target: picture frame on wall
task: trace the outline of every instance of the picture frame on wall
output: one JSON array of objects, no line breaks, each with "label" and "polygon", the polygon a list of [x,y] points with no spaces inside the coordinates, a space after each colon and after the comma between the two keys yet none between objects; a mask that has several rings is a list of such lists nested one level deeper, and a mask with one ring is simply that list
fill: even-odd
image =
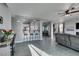
[{"label": "picture frame on wall", "polygon": [[3,18],[4,17],[0,16],[0,24],[3,24]]}]

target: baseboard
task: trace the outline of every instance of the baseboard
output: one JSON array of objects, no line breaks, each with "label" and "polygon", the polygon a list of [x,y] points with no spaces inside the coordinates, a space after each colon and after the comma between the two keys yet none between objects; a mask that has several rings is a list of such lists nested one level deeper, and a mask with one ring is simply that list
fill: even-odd
[{"label": "baseboard", "polygon": [[15,41],[15,43],[21,43],[25,41],[23,41]]},{"label": "baseboard", "polygon": [[[27,41],[27,40],[23,41],[15,41],[15,43],[21,43]],[[40,40],[41,40],[41,39],[40,38]]]}]

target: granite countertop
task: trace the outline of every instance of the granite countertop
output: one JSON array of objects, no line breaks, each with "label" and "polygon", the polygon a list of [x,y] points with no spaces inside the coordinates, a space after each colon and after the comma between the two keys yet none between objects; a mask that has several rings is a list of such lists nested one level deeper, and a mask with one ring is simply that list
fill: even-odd
[{"label": "granite countertop", "polygon": [[64,35],[68,35],[74,37],[79,38],[79,35],[76,35],[64,33],[53,33],[55,34]]}]

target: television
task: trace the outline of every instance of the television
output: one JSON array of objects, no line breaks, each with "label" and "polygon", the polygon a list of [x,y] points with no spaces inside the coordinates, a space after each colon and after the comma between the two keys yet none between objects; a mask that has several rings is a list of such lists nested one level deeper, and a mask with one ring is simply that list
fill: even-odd
[{"label": "television", "polygon": [[76,29],[79,29],[79,23],[76,23]]}]

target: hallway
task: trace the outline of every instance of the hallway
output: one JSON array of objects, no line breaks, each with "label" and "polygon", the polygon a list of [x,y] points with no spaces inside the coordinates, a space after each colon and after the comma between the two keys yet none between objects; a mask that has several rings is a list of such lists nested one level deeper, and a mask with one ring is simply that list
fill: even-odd
[{"label": "hallway", "polygon": [[73,50],[63,46],[59,45],[54,41],[49,39],[50,38],[43,38],[43,40],[40,40],[28,42],[20,43],[16,44],[15,52],[15,56],[31,56],[32,55],[29,49],[28,45],[32,44],[33,45],[37,47],[38,48],[43,51],[50,56],[79,56],[79,52]]}]

